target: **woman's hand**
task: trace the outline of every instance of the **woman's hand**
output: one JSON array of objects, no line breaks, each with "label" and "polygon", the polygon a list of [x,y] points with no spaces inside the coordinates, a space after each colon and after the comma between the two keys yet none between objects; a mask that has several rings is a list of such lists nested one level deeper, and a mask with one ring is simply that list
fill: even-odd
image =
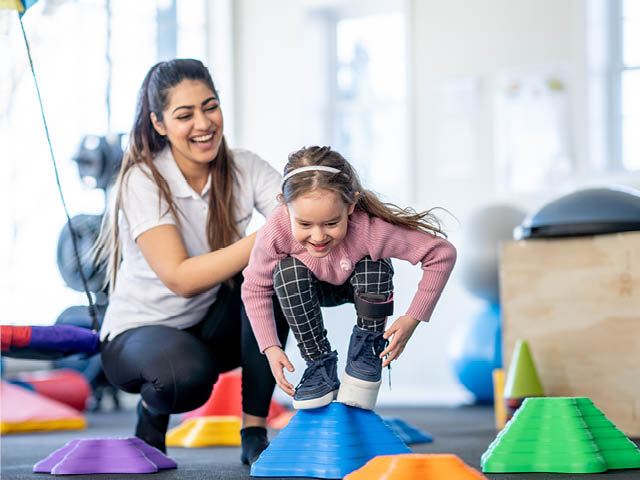
[{"label": "woman's hand", "polygon": [[390,362],[398,358],[404,350],[406,344],[414,332],[420,321],[406,315],[400,317],[393,323],[391,327],[386,330],[383,337],[388,340],[392,337],[386,349],[380,354],[380,359],[388,355],[388,357],[383,361],[382,368],[388,366]]},{"label": "woman's hand", "polygon": [[291,396],[295,394],[294,386],[290,383],[288,381],[284,375],[283,370],[285,367],[290,373],[295,370],[284,351],[278,346],[273,345],[265,349],[264,353],[267,357],[273,375],[279,387],[285,392]]}]

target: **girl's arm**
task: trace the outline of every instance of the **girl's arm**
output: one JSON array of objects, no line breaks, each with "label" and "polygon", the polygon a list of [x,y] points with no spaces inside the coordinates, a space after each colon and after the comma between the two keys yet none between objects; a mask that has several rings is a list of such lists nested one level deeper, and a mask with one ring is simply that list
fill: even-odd
[{"label": "girl's arm", "polygon": [[379,219],[373,218],[365,227],[369,254],[374,258],[396,258],[408,261],[414,265],[420,263],[423,274],[412,302],[406,314],[399,317],[384,333],[384,338],[390,341],[379,357],[383,359],[383,368],[400,356],[416,328],[423,321],[428,321],[453,268],[456,258],[456,251],[454,246],[446,240],[421,231],[413,231],[391,225]]},{"label": "girl's arm", "polygon": [[279,387],[286,393],[292,397],[295,393],[294,385],[289,382],[286,378],[283,371],[285,367],[290,372],[294,372],[295,370],[283,349],[278,346],[274,345],[265,349],[264,353],[267,358],[273,375]]},{"label": "girl's arm", "polygon": [[266,223],[258,232],[255,247],[251,254],[249,264],[243,272],[244,278],[241,291],[242,299],[260,351],[264,352],[269,347],[274,346],[285,347],[280,345],[273,310],[273,298],[275,294],[273,283],[273,274],[278,262],[288,254],[281,252],[290,252],[289,245],[286,239],[289,227],[287,212],[282,208],[278,208],[267,219]]},{"label": "girl's arm", "polygon": [[382,366],[384,368],[401,355],[404,350],[407,343],[420,323],[421,322],[408,315],[403,315],[396,319],[392,325],[385,332],[383,336],[389,342],[386,348],[381,352],[380,357],[383,361]]},{"label": "girl's arm", "polygon": [[450,242],[443,238],[434,236],[429,233],[411,230],[391,225],[378,218],[371,218],[369,224],[364,227],[369,229],[363,236],[368,246],[368,253],[373,259],[384,258],[395,258],[408,261],[413,265],[420,264],[423,274],[413,299],[406,313],[410,317],[422,321],[428,321],[449,277],[456,260],[456,249]]},{"label": "girl's arm", "polygon": [[228,246],[209,253],[193,257],[189,257],[178,229],[173,225],[162,225],[152,228],[140,234],[135,240],[149,265],[159,278],[170,290],[183,297],[188,298],[205,291],[231,278],[246,266],[255,241],[256,234],[249,235]]}]

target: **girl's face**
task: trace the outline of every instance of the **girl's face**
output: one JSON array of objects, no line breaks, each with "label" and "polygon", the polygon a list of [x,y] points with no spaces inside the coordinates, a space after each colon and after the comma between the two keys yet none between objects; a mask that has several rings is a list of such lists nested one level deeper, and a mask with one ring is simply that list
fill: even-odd
[{"label": "girl's face", "polygon": [[163,113],[163,120],[159,121],[154,113],[151,113],[151,120],[157,132],[168,137],[174,157],[179,166],[188,168],[195,166],[208,164],[216,157],[222,141],[223,131],[223,119],[218,99],[212,90],[202,81],[186,79],[170,89],[167,99],[167,106]]},{"label": "girl's face", "polygon": [[349,217],[353,212],[356,204],[346,204],[336,193],[326,190],[315,190],[297,198],[287,205],[293,235],[296,240],[307,249],[311,256],[321,258],[326,256],[346,237]]}]

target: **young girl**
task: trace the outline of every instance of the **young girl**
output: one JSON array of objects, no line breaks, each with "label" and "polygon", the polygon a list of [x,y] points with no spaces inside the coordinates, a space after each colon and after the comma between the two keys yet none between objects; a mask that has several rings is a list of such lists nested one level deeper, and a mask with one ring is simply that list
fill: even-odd
[{"label": "young girl", "polygon": [[[371,192],[363,189],[353,168],[341,155],[327,147],[309,147],[290,155],[282,185],[281,206],[268,217],[266,225],[260,230],[248,266],[245,270],[242,297],[260,349],[265,353],[278,386],[293,397],[294,408],[302,409],[325,406],[337,396],[339,402],[366,409],[374,409],[381,378],[381,370],[401,354],[418,324],[429,319],[454,265],[456,256],[455,248],[443,238],[436,219],[428,212],[417,213],[384,204]],[[324,326],[320,307],[340,305],[347,302],[354,303],[357,317],[349,346],[345,373],[340,384],[337,375],[337,353],[331,349]],[[386,317],[393,313],[393,270],[390,258],[406,260],[414,264],[421,263],[423,275],[409,309],[385,332]],[[272,309],[272,296],[275,292],[307,366],[299,384],[294,390],[283,374],[283,367],[292,372],[293,368],[278,339]]]},{"label": "young girl", "polygon": [[[219,374],[241,366],[243,398],[242,461],[251,464],[267,445],[266,417],[275,383],[266,360],[258,349],[240,299],[240,272],[247,264],[255,236],[244,236],[254,208],[266,215],[276,207],[281,177],[269,164],[249,151],[228,149],[223,134],[223,120],[219,98],[208,70],[199,60],[175,59],[152,66],[140,89],[134,125],[116,187],[116,201],[111,213],[112,222],[104,232],[101,253],[110,259],[112,293],[101,330],[103,369],[113,385],[131,393],[141,393],[135,435],[163,451],[169,415],[195,409],[206,401]],[[275,315],[280,341],[285,342],[288,327],[282,314],[276,309]]]}]

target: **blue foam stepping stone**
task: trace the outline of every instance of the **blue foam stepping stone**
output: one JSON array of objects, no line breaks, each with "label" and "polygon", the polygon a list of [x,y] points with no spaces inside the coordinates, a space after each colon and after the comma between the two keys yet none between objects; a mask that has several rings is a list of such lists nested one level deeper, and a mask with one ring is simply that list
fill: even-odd
[{"label": "blue foam stepping stone", "polygon": [[271,442],[269,446],[252,466],[250,472],[252,477],[309,477],[327,479],[339,479],[360,468],[375,456],[413,453],[408,447],[376,413],[332,401],[328,406],[316,409],[298,411],[289,422]]},{"label": "blue foam stepping stone", "polygon": [[433,442],[433,437],[428,433],[420,430],[414,427],[397,417],[382,417],[383,422],[391,428],[397,436],[401,439],[408,445],[422,443],[429,443]]}]

